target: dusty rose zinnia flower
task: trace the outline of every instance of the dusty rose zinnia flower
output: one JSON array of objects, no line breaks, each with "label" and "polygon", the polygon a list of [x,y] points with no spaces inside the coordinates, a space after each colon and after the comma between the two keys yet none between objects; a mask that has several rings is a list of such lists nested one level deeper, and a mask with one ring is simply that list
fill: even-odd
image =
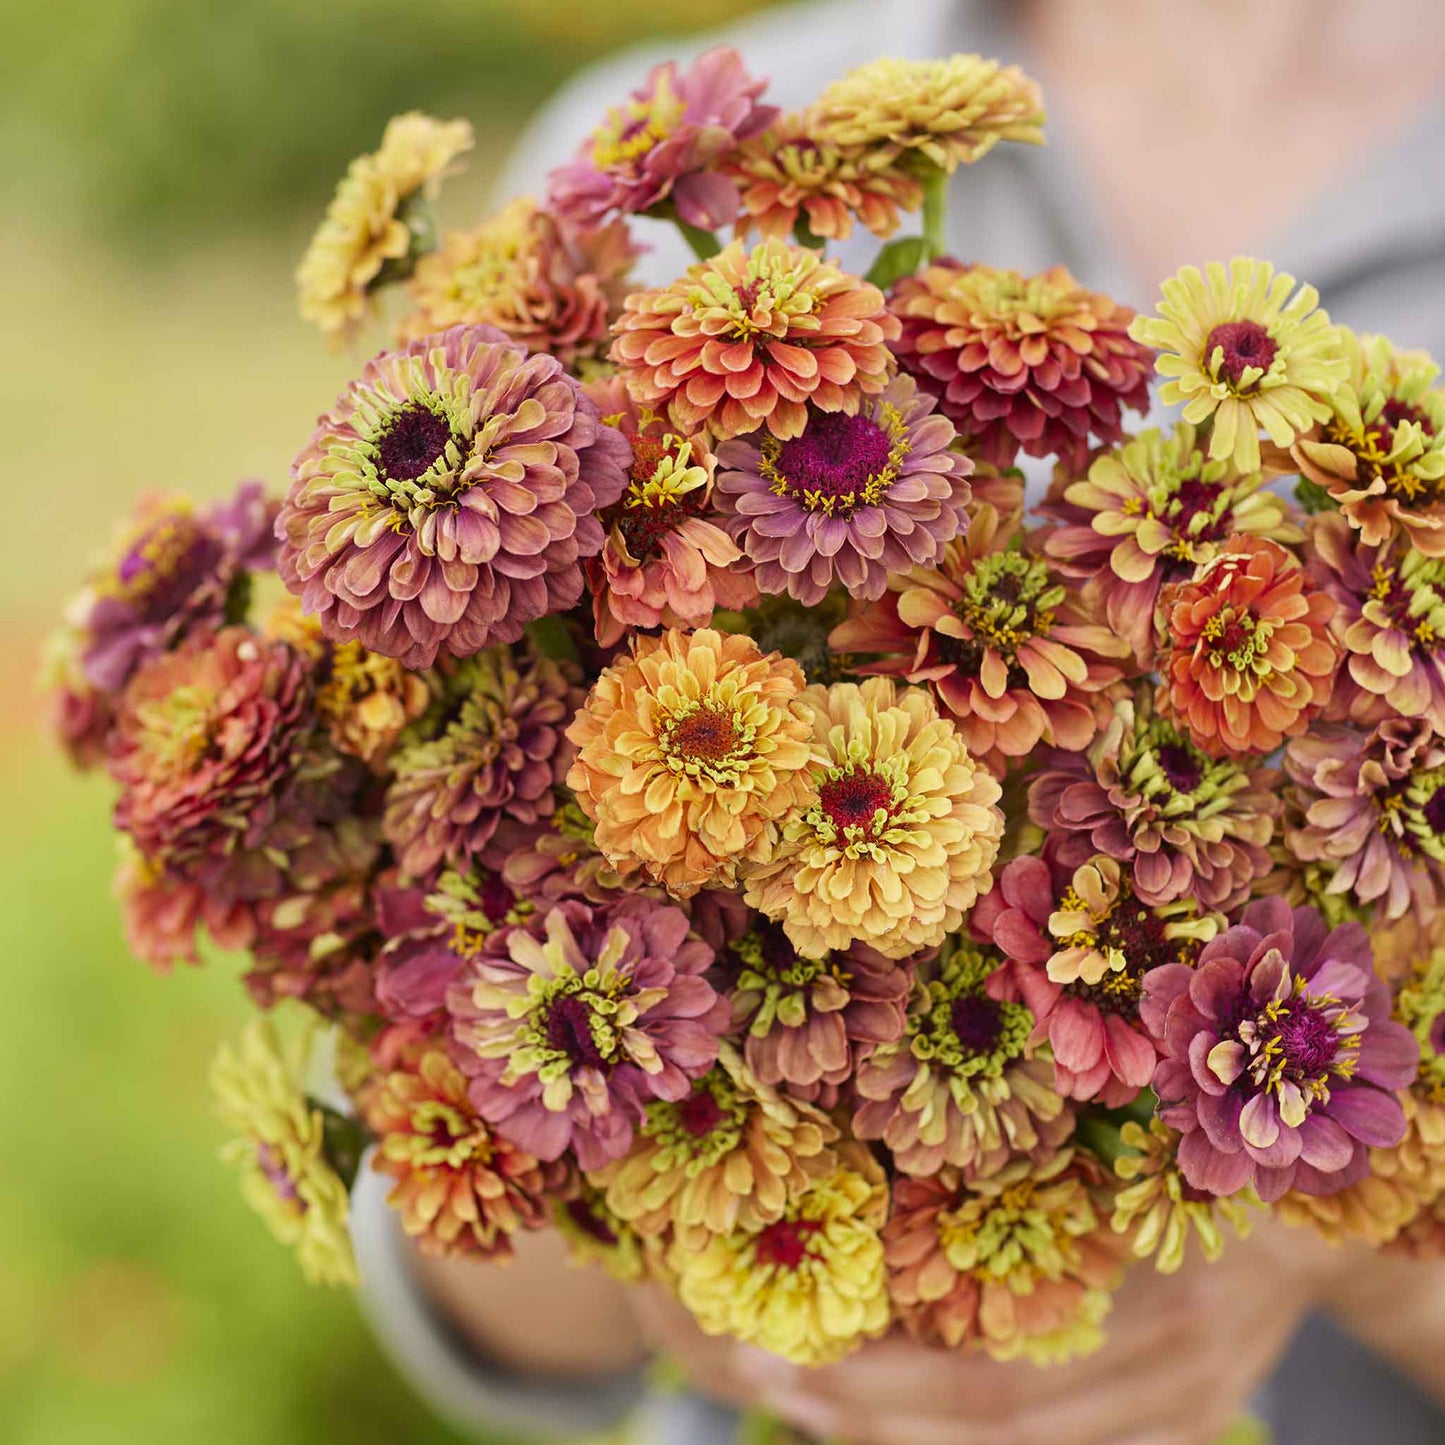
[{"label": "dusty rose zinnia flower", "polygon": [[1039,857],[1017,857],[1001,872],[997,886],[974,907],[969,930],[1002,951],[1007,962],[988,979],[990,995],[1024,1002],[1036,1020],[1030,1044],[1048,1043],[1054,1060],[1054,1085],[1062,1095],[1082,1100],[1098,1099],[1108,1108],[1127,1104],[1150,1082],[1157,1059],[1156,1048],[1139,1022],[1139,998],[1143,974],[1166,962],[1192,962],[1202,942],[1214,936],[1223,920],[1216,914],[1202,914],[1191,898],[1149,909],[1136,900],[1128,874],[1112,857],[1096,856],[1073,870],[1050,866]]},{"label": "dusty rose zinnia flower", "polygon": [[553,788],[563,780],[574,753],[562,734],[583,700],[575,665],[544,658],[516,658],[507,648],[490,648],[449,668],[437,679],[437,697],[427,714],[407,732],[392,759],[392,779],[386,797],[385,832],[404,871],[415,877],[430,877],[440,866],[465,867],[487,847],[503,818],[534,825],[549,816],[555,805]]},{"label": "dusty rose zinnia flower", "polygon": [[894,348],[901,366],[934,395],[966,441],[996,466],[1010,466],[1020,448],[1032,456],[1056,455],[1074,471],[1081,470],[1091,447],[1123,440],[1121,408],[1147,411],[1152,351],[1128,337],[1134,311],[1079,285],[1062,266],[1037,276],[947,260],[900,281],[891,293],[889,307],[903,327]]},{"label": "dusty rose zinnia flower", "polygon": [[679,896],[688,896],[704,885],[731,887],[739,870],[770,857],[781,818],[804,800],[814,750],[809,741],[810,724],[799,700],[804,680],[798,665],[774,653],[764,657],[750,638],[708,630],[689,634],[671,630],[656,638],[638,638],[631,653],[603,671],[567,734],[579,751],[566,782],[596,826],[595,844],[622,875],[644,872]]},{"label": "dusty rose zinnia flower", "polygon": [[885,654],[881,660],[861,666],[863,672],[893,674],[928,686],[951,715],[972,753],[1001,769],[1006,760],[1026,756],[1042,741],[1072,749],[1087,747],[1104,715],[1103,691],[1122,677],[1129,657],[1128,644],[1094,622],[1078,596],[1056,576],[1043,558],[1012,545],[991,506],[978,507],[962,538],[946,546],[936,568],[914,567],[890,579],[889,592],[832,632],[829,642],[839,651]]},{"label": "dusty rose zinnia flower", "polygon": [[768,126],[777,114],[777,108],[756,103],[768,82],[750,77],[736,49],[721,47],[706,51],[681,73],[671,60],[657,66],[625,103],[612,109],[571,160],[553,171],[548,178],[548,204],[562,219],[580,228],[594,227],[609,215],[639,214],[668,201],[685,224],[712,231],[733,221],[739,206],[736,184],[714,166],[741,141]]},{"label": "dusty rose zinnia flower", "polygon": [[781,825],[781,835],[769,856],[746,873],[746,902],[781,924],[791,943],[812,957],[863,942],[889,958],[901,958],[941,943],[991,882],[989,874],[1003,832],[999,783],[971,756],[953,723],[940,717],[930,697],[919,689],[898,690],[888,678],[871,678],[863,684],[814,685],[802,697],[801,706],[812,721],[814,747],[821,762],[809,767],[802,795]]},{"label": "dusty rose zinnia flower", "polygon": [[127,846],[114,881],[127,946],[136,957],[164,974],[179,962],[200,963],[196,934],[202,926],[219,947],[230,952],[250,947],[256,935],[256,912],[251,903],[215,894],[199,884],[187,882]]},{"label": "dusty rose zinnia flower", "polygon": [[1230,1195],[1251,1184],[1267,1204],[1293,1188],[1307,1194],[1329,1194],[1359,1179],[1368,1169],[1368,1148],[1396,1145],[1405,1131],[1404,1115],[1394,1091],[1408,1087],[1418,1065],[1419,1047],[1407,1028],[1390,1020],[1390,989],[1373,973],[1368,939],[1362,925],[1349,922],[1330,932],[1312,908],[1291,909],[1282,899],[1263,899],[1248,906],[1237,924],[1204,946],[1196,967],[1168,963],[1146,975],[1140,1015],[1164,1054],[1153,1077],[1162,1120],[1182,1134],[1177,1157],[1188,1184],[1215,1194]]},{"label": "dusty rose zinnia flower", "polygon": [[655,412],[637,406],[616,377],[587,388],[609,424],[617,426],[630,443],[633,456],[627,488],[617,504],[601,516],[607,535],[601,553],[586,564],[597,640],[604,648],[620,643],[628,629],[707,626],[716,607],[734,610],[752,605],[759,597],[750,563],[724,530],[725,516],[717,504],[712,485],[716,462],[703,433],[685,437],[671,430]]},{"label": "dusty rose zinnia flower", "polygon": [[548,352],[570,365],[603,349],[610,321],[620,307],[627,288],[624,278],[638,255],[622,222],[574,234],[561,228],[556,218],[528,197],[518,197],[478,228],[445,234],[438,250],[420,259],[408,289],[415,309],[400,325],[401,340],[410,341],[462,324],[493,325],[531,352]]},{"label": "dusty rose zinnia flower", "polygon": [[1445,746],[1422,720],[1388,719],[1369,733],[1337,725],[1317,725],[1309,736],[1292,740],[1285,754],[1285,767],[1293,784],[1299,818],[1285,836],[1298,860],[1319,865],[1331,874],[1326,891],[1380,909],[1385,920],[1397,919],[1412,907],[1429,913],[1445,891]]},{"label": "dusty rose zinnia flower", "polygon": [[899,1171],[926,1177],[951,1164],[969,1178],[999,1170],[1014,1153],[1042,1156],[1060,1145],[1073,1130],[1073,1117],[1052,1084],[1053,1070],[1047,1056],[1035,1054],[1029,1042],[1036,1021],[1025,1004],[996,998],[988,985],[1003,959],[972,944],[954,939],[936,961],[922,966],[909,1004],[904,1037],[862,1050],[853,1085],[859,1102],[852,1121],[856,1137],[886,1143]]},{"label": "dusty rose zinnia flower", "polygon": [[809,249],[766,240],[750,250],[737,241],[665,288],[637,292],[627,300],[610,354],[636,401],[665,409],[673,424],[688,434],[706,425],[713,436],[723,438],[765,428],[781,440],[799,435],[813,406],[825,412],[857,412],[861,397],[884,389],[894,362],[887,345],[899,332],[880,291]]},{"label": "dusty rose zinnia flower", "polygon": [[1209,459],[1193,426],[1181,422],[1170,435],[1152,428],[1093,461],[1085,478],[1074,480],[1066,473],[1057,480],[1042,511],[1058,523],[1043,539],[1048,557],[1069,577],[1090,581],[1110,626],[1129,641],[1140,661],[1151,664],[1158,639],[1156,604],[1162,586],[1191,575],[1198,564],[1211,560],[1230,538],[1239,535],[1259,536],[1290,545],[1304,539],[1287,501],[1265,488],[1263,473],[1240,474],[1229,460]]},{"label": "dusty rose zinnia flower", "polygon": [[1066,835],[1061,852],[1075,866],[1097,852],[1129,865],[1134,893],[1151,907],[1192,895],[1203,908],[1229,912],[1248,900],[1254,883],[1271,869],[1270,844],[1281,802],[1272,792],[1273,772],[1204,755],[1174,724],[1154,713],[1145,693],[1116,701],[1113,717],[1085,753],[1052,751],[1029,788],[1029,817],[1044,830]]},{"label": "dusty rose zinnia flower", "polygon": [[836,581],[856,597],[875,599],[886,589],[888,574],[936,563],[945,545],[962,530],[969,501],[971,462],[951,449],[955,429],[910,379],[898,376],[876,397],[864,398],[856,413],[811,412],[801,434],[784,441],[768,433],[723,441],[718,452],[717,505],[728,518],[729,532],[753,563],[758,587],[769,594],[785,591],[806,605],[817,605]]},{"label": "dusty rose zinnia flower", "polygon": [[293,467],[293,482],[277,523],[282,578],[334,642],[352,640],[414,668],[429,667],[439,653],[465,657],[492,643],[517,641],[528,622],[575,605],[584,589],[581,560],[600,551],[604,535],[594,512],[617,501],[626,483],[628,447],[618,431],[600,423],[596,407],[554,357],[527,354],[490,326],[459,327],[374,358],[322,422]]},{"label": "dusty rose zinnia flower", "polygon": [[680,1100],[716,1060],[729,1009],[702,975],[713,962],[713,950],[691,934],[682,910],[630,896],[612,908],[598,910],[576,902],[560,903],[532,922],[493,933],[460,973],[446,996],[457,1060],[471,1077],[470,1099],[482,1117],[516,1145],[549,1162],[572,1148],[582,1169],[595,1169],[626,1154],[649,1100]]}]

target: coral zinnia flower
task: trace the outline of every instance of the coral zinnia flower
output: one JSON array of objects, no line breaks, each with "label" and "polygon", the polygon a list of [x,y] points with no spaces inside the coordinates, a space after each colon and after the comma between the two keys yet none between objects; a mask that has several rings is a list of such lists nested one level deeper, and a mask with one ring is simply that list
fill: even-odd
[{"label": "coral zinnia flower", "polygon": [[1330,632],[1349,664],[1336,679],[1327,715],[1370,726],[1391,715],[1425,719],[1437,733],[1445,735],[1445,561],[1388,542],[1369,544],[1340,514],[1326,513],[1312,519],[1309,532],[1311,574],[1336,604]]},{"label": "coral zinnia flower", "polygon": [[1202,914],[1191,898],[1148,909],[1134,897],[1130,879],[1117,860],[1099,854],[1073,870],[1051,867],[1038,857],[1017,857],[1001,872],[997,887],[977,904],[969,922],[973,936],[990,941],[1007,957],[1005,966],[989,977],[991,996],[1022,1001],[1037,1020],[1030,1044],[1049,1043],[1054,1060],[1054,1087],[1064,1096],[1084,1100],[1098,1098],[1107,1108],[1128,1104],[1151,1079],[1158,1054],[1139,1021],[1138,1008],[1142,975],[1164,962],[1192,962],[1202,941],[1214,936],[1223,920],[1216,914]]},{"label": "coral zinnia flower", "polygon": [[611,318],[620,307],[627,288],[624,279],[638,255],[622,222],[574,235],[562,229],[555,218],[528,197],[518,197],[483,224],[469,231],[447,233],[438,250],[419,260],[408,290],[416,309],[400,324],[401,340],[410,341],[462,324],[487,324],[497,328],[531,352],[549,352],[570,366],[603,350]]},{"label": "coral zinnia flower", "polygon": [[740,142],[769,125],[778,113],[775,107],[756,104],[768,82],[750,77],[737,50],[721,46],[703,53],[681,74],[671,60],[655,67],[627,102],[610,110],[604,122],[583,142],[573,159],[551,172],[548,181],[548,204],[565,222],[582,229],[594,227],[610,214],[639,214],[668,201],[685,224],[712,231],[733,221],[739,208],[737,187],[715,164]]},{"label": "coral zinnia flower", "polygon": [[302,1272],[309,1282],[356,1285],[358,1278],[348,1230],[349,1188],[327,1157],[324,1113],[305,1096],[303,1080],[316,1027],[309,1020],[283,1041],[270,1020],[257,1019],[244,1032],[239,1051],[223,1044],[210,1067],[210,1083],[220,1117],[241,1136],[223,1147],[222,1158],[240,1167],[243,1196],[279,1241],[295,1249]]},{"label": "coral zinnia flower", "polygon": [[1170,435],[1151,428],[1093,462],[1085,479],[1057,481],[1042,511],[1061,524],[1046,534],[1043,547],[1052,561],[1070,578],[1090,579],[1111,628],[1128,639],[1140,662],[1151,664],[1159,637],[1156,603],[1162,586],[1190,575],[1196,566],[1212,559],[1226,541],[1237,535],[1259,536],[1290,545],[1304,539],[1286,501],[1265,487],[1262,473],[1240,475],[1229,460],[1211,460],[1201,447],[1195,427],[1183,422]]},{"label": "coral zinnia flower", "polygon": [[873,235],[891,237],[899,225],[899,212],[918,211],[924,198],[920,181],[900,169],[870,167],[868,152],[859,147],[843,147],[818,135],[812,114],[790,115],[742,144],[719,168],[739,185],[743,212],[736,223],[739,237],[754,227],[764,238],[784,240],[801,223],[812,236],[842,241],[851,234],[855,216]]},{"label": "coral zinnia flower", "polygon": [[750,250],[738,242],[690,268],[684,277],[664,288],[637,292],[629,298],[614,328],[616,339],[610,353],[631,393],[641,403],[665,408],[673,424],[687,434],[705,426],[721,439],[765,427],[780,440],[799,435],[806,423],[809,402],[822,411],[856,413],[862,394],[882,391],[893,365],[887,343],[898,335],[898,324],[887,312],[881,292],[809,249],[766,240]]},{"label": "coral zinnia flower", "polygon": [[586,565],[597,641],[606,648],[620,642],[628,629],[707,626],[716,608],[738,610],[758,601],[751,564],[724,530],[725,517],[713,496],[714,457],[703,434],[678,436],[650,409],[637,407],[615,376],[588,389],[609,424],[619,427],[633,449],[628,486],[620,501],[601,517],[608,534],[600,555]]},{"label": "coral zinnia flower", "polygon": [[355,640],[414,669],[430,666],[439,652],[465,657],[492,643],[517,641],[528,622],[574,605],[584,589],[580,560],[601,550],[604,534],[594,512],[617,501],[625,487],[629,448],[619,432],[600,423],[596,406],[552,356],[528,356],[491,326],[459,327],[374,358],[320,425],[293,468],[293,481],[278,522],[280,575],[333,641]]},{"label": "coral zinnia flower", "polygon": [[754,1076],[733,1047],[724,1043],[715,1069],[694,1083],[691,1093],[679,1101],[652,1103],[628,1156],[590,1175],[590,1182],[604,1191],[608,1208],[646,1238],[670,1232],[689,1247],[703,1247],[709,1235],[756,1229],[781,1218],[789,1202],[796,1200],[812,1183],[835,1170],[838,1130],[825,1115],[807,1104],[786,1099]]},{"label": "coral zinnia flower", "polygon": [[431,1048],[384,1077],[367,1102],[366,1121],[379,1140],[372,1166],[396,1181],[387,1202],[399,1211],[406,1233],[416,1239],[423,1255],[471,1255],[504,1260],[512,1254],[510,1237],[516,1230],[540,1228],[548,1218],[546,1196],[561,1183],[557,1167],[546,1168],[530,1155],[492,1133],[477,1116],[467,1097],[467,1080],[442,1049]]},{"label": "coral zinnia flower", "polygon": [[434,199],[442,178],[459,156],[473,147],[473,131],[466,120],[441,122],[417,112],[394,117],[386,127],[379,151],[353,160],[296,272],[300,313],[335,343],[351,337],[369,314],[371,293],[391,269],[404,276],[417,251],[432,240],[430,220],[417,209],[416,201]]},{"label": "coral zinnia flower", "polygon": [[1041,740],[1077,751],[1095,736],[1104,705],[1100,694],[1122,677],[1129,644],[1093,621],[1077,596],[1054,575],[1045,559],[1010,545],[991,506],[981,506],[970,521],[964,536],[945,548],[936,569],[912,568],[890,579],[890,592],[831,633],[831,646],[842,651],[886,654],[860,671],[891,674],[928,685],[959,728],[971,752],[1001,771],[1006,760],[1028,755]]},{"label": "coral zinnia flower", "polygon": [[1123,441],[1121,408],[1147,411],[1152,353],[1128,335],[1134,311],[1079,285],[1066,269],[1058,266],[1031,278],[1006,270],[945,260],[899,282],[890,295],[890,309],[903,325],[895,349],[900,365],[940,400],[942,410],[984,459],[1003,468],[1012,464],[1020,447],[1031,456],[1057,455],[1070,470],[1081,471],[1091,446]]},{"label": "coral zinnia flower", "polygon": [[717,504],[729,519],[729,530],[754,564],[758,587],[769,593],[787,592],[806,605],[818,605],[836,580],[857,597],[875,599],[884,592],[889,573],[936,563],[944,546],[964,528],[972,463],[952,450],[955,429],[908,377],[897,377],[878,397],[864,399],[856,413],[811,412],[802,433],[784,442],[769,434],[724,441],[718,455]]},{"label": "coral zinnia flower", "polygon": [[1237,256],[1228,266],[1212,261],[1203,272],[1188,265],[1163,283],[1158,317],[1138,317],[1129,328],[1131,337],[1160,351],[1156,369],[1165,380],[1159,395],[1165,404],[1184,403],[1183,420],[1197,424],[1213,418],[1208,453],[1215,459],[1231,458],[1240,473],[1256,472],[1260,465],[1259,432],[1263,429],[1276,445],[1284,447],[1331,415],[1329,400],[1346,376],[1347,366],[1338,335],[1325,312],[1317,309],[1318,292],[1284,273],[1276,273],[1269,263]]},{"label": "coral zinnia flower", "polygon": [[1373,972],[1366,930],[1355,922],[1328,931],[1318,913],[1271,897],[1249,905],[1238,923],[1205,945],[1195,968],[1171,962],[1145,976],[1141,1015],[1162,1054],[1153,1082],[1163,1122],[1183,1133],[1177,1160],[1187,1183],[1215,1195],[1231,1195],[1251,1184],[1267,1204],[1293,1188],[1307,1194],[1332,1194],[1368,1172],[1368,1148],[1395,1146],[1405,1132],[1404,1116],[1395,1092],[1414,1079],[1420,1050],[1408,1029],[1392,1021],[1389,989]]},{"label": "coral zinnia flower", "polygon": [[954,939],[938,961],[921,967],[911,1000],[903,1039],[863,1049],[853,1082],[859,1101],[852,1124],[858,1139],[883,1140],[903,1173],[928,1177],[947,1163],[969,1178],[999,1170],[1013,1154],[1041,1154],[1060,1146],[1072,1130],[1073,1117],[1052,1085],[1052,1066],[1046,1056],[1035,1056],[1028,1043],[1036,1020],[1024,1004],[996,999],[987,985],[1003,960],[971,944]]},{"label": "coral zinnia flower", "polygon": [[546,658],[516,658],[508,648],[492,648],[457,663],[436,681],[438,696],[423,719],[409,730],[392,759],[392,780],[387,792],[384,831],[404,872],[418,878],[428,877],[444,865],[463,869],[487,847],[503,818],[532,825],[549,816],[555,805],[553,788],[563,780],[574,753],[562,734],[583,700],[575,665]]},{"label": "coral zinnia flower", "polygon": [[1291,741],[1285,755],[1285,768],[1293,783],[1300,820],[1288,828],[1285,838],[1295,858],[1320,865],[1331,874],[1326,891],[1378,909],[1386,921],[1399,918],[1412,908],[1429,914],[1445,892],[1445,746],[1424,722],[1388,719],[1367,735],[1343,726],[1319,725],[1308,736]]},{"label": "coral zinnia flower", "polygon": [[888,1328],[889,1314],[880,1231],[888,1211],[888,1187],[881,1168],[863,1149],[848,1150],[843,1164],[787,1205],[781,1218],[712,1236],[700,1250],[680,1238],[668,1253],[668,1265],[675,1273],[678,1296],[707,1334],[731,1336],[799,1364],[824,1364],[843,1358],[866,1339],[881,1336]]},{"label": "coral zinnia flower", "polygon": [[927,694],[914,688],[899,692],[889,679],[873,678],[863,683],[811,687],[800,701],[813,722],[814,742],[824,761],[810,770],[801,799],[793,806],[771,855],[746,875],[746,901],[782,925],[794,947],[814,958],[862,941],[891,959],[939,945],[990,882],[989,874],[1003,831],[998,782],[972,758],[956,728],[939,714]]},{"label": "coral zinnia flower", "polygon": [[1104,1341],[1100,1326],[1122,1275],[1123,1246],[1109,1228],[1103,1172],[1091,1156],[1065,1148],[1040,1160],[1014,1159],[987,1177],[965,1181],[951,1168],[925,1178],[900,1178],[894,1184],[893,1214],[884,1232],[891,1298],[904,1326],[915,1339],[934,1345],[980,1349],[999,1361],[1023,1357],[1042,1365],[1094,1350]]},{"label": "coral zinnia flower", "polygon": [[903,161],[929,164],[951,174],[959,164],[976,162],[1003,139],[1041,145],[1044,113],[1038,85],[1015,66],[1005,66],[975,54],[956,54],[928,61],[882,58],[855,68],[826,88],[813,107],[813,128],[818,137],[843,146],[866,148],[870,167],[881,169]]},{"label": "coral zinnia flower", "polygon": [[1298,438],[1291,452],[1305,477],[1324,490],[1367,544],[1385,544],[1399,527],[1411,547],[1433,557],[1445,556],[1445,394],[1435,388],[1440,369],[1426,353],[1398,351],[1385,337],[1357,336],[1347,328],[1339,327],[1339,347],[1350,368],[1344,383],[1330,398],[1330,414],[1320,429]]},{"label": "coral zinnia flower", "polygon": [[1209,754],[1267,754],[1303,731],[1322,710],[1331,694],[1338,655],[1328,627],[1335,610],[1334,600],[1315,586],[1292,553],[1266,538],[1233,538],[1215,558],[1201,565],[1190,579],[1169,585],[1161,594],[1165,639],[1160,656],[1160,707],[1187,729],[1194,744]]},{"label": "coral zinnia flower", "polygon": [[628,1152],[647,1103],[654,1099],[679,1100],[688,1094],[692,1081],[713,1067],[729,1012],[703,975],[713,961],[713,950],[690,933],[686,914],[632,895],[610,909],[596,910],[578,902],[563,902],[530,922],[493,933],[453,982],[446,999],[458,1061],[471,1078],[470,1097],[479,1114],[505,1137],[542,1160],[557,1160],[570,1146],[583,1169],[596,1169]]},{"label": "coral zinnia flower", "polygon": [[774,653],[764,657],[750,638],[707,630],[689,634],[671,630],[656,638],[638,638],[633,654],[604,670],[567,734],[580,750],[566,781],[596,825],[596,845],[622,875],[643,871],[678,896],[688,896],[705,884],[731,888],[740,869],[771,857],[780,818],[805,802],[812,751],[808,718],[798,700],[805,680],[796,664]]},{"label": "coral zinnia flower", "polygon": [[1146,694],[1116,701],[1113,718],[1085,754],[1054,750],[1030,786],[1029,817],[1046,831],[1066,834],[1062,854],[1074,866],[1099,852],[1131,866],[1133,891],[1145,904],[1156,907],[1192,894],[1203,908],[1229,912],[1248,900],[1254,883],[1271,869],[1268,847],[1281,803],[1271,790],[1273,773],[1204,755],[1173,723],[1154,714]]}]

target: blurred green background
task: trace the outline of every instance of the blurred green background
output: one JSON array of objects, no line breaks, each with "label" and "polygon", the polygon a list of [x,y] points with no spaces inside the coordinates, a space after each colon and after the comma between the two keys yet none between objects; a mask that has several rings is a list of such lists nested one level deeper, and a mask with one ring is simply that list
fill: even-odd
[{"label": "blurred green background", "polygon": [[349,157],[374,146],[390,113],[411,107],[474,121],[479,148],[443,204],[451,221],[476,218],[511,139],[548,94],[597,54],[656,32],[712,26],[760,0],[694,0],[675,8],[647,0],[319,0],[6,0],[0,20],[0,450],[8,507],[0,592],[9,645],[0,655],[6,745],[0,752],[0,984],[6,1039],[0,1050],[0,1440],[7,1445],[84,1445],[112,1441],[228,1445],[450,1441],[382,1362],[347,1294],[311,1290],[249,1212],[214,1154],[223,1137],[204,1092],[204,1069],[219,1038],[234,1033],[248,1012],[232,963],[158,978],[127,956],[108,891],[114,856],[105,779],[72,777],[46,739],[35,677],[43,637],[119,518],[142,490],[224,493],[244,474],[283,485],[288,461],[361,358],[332,356],[294,315],[291,270]]}]

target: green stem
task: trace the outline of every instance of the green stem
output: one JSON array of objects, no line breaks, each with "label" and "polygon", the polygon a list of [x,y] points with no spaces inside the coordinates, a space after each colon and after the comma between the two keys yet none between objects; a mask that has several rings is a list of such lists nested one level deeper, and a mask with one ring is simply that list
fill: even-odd
[{"label": "green stem", "polygon": [[946,253],[948,249],[947,234],[947,194],[949,177],[942,169],[936,167],[923,179],[924,197],[922,220],[924,245],[929,260],[934,260]]},{"label": "green stem", "polygon": [[716,255],[722,248],[715,233],[692,225],[673,215],[672,220],[698,259],[704,262]]}]

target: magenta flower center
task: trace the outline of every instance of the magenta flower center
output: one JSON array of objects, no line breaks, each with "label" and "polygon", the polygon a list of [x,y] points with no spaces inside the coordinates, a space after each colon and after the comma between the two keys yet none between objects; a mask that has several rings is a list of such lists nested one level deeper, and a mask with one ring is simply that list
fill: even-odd
[{"label": "magenta flower center", "polygon": [[797,1269],[809,1255],[811,1238],[822,1229],[817,1221],[783,1219],[767,1226],[760,1232],[755,1241],[756,1260],[761,1264],[791,1270]]},{"label": "magenta flower center", "polygon": [[118,562],[112,589],[134,604],[142,603],[146,614],[164,618],[179,607],[213,570],[219,551],[190,516],[179,514],[160,518],[140,536]]},{"label": "magenta flower center", "polygon": [[606,1062],[596,1043],[592,1027],[592,1012],[585,1000],[576,995],[563,995],[553,1002],[548,1012],[546,1022],[546,1036],[548,1045],[553,1049],[564,1054],[579,1066],[601,1068]]},{"label": "magenta flower center", "polygon": [[783,443],[770,463],[777,489],[800,500],[809,511],[846,511],[864,501],[877,501],[870,486],[888,471],[894,441],[883,427],[865,416],[840,413],[817,413],[812,417],[802,435]]},{"label": "magenta flower center", "polygon": [[991,1053],[997,1043],[1001,1030],[1001,1010],[999,1004],[986,994],[964,994],[952,1001],[950,1012],[951,1027],[965,1052],[974,1055]]},{"label": "magenta flower center", "polygon": [[819,806],[841,835],[847,829],[870,829],[879,810],[887,810],[891,804],[893,791],[890,783],[876,773],[859,767],[824,783],[819,791]]},{"label": "magenta flower center", "polygon": [[1338,1051],[1338,1039],[1333,1022],[1312,1008],[1292,1012],[1280,1021],[1275,1036],[1289,1068],[1304,1077],[1315,1075],[1333,1062]]},{"label": "magenta flower center", "polygon": [[[1206,340],[1204,351],[1206,365],[1211,365],[1217,350],[1222,352],[1217,374],[1236,388],[1240,388],[1241,380],[1246,370],[1254,368],[1267,373],[1277,353],[1278,346],[1263,326],[1254,321],[1242,320],[1220,324],[1213,329]],[[1254,390],[1259,383],[1256,377],[1244,390]]]},{"label": "magenta flower center", "polygon": [[696,1090],[677,1104],[676,1111],[678,1123],[687,1133],[696,1138],[702,1138],[711,1132],[723,1118],[723,1111],[712,1091],[704,1087]]},{"label": "magenta flower center", "polygon": [[1201,783],[1203,774],[1202,763],[1185,744],[1164,744],[1157,748],[1155,756],[1171,787],[1176,793],[1192,793]]},{"label": "magenta flower center", "polygon": [[452,437],[450,425],[446,418],[422,406],[413,404],[404,408],[393,417],[390,427],[378,443],[378,468],[387,480],[413,480],[427,472],[444,452]]}]

